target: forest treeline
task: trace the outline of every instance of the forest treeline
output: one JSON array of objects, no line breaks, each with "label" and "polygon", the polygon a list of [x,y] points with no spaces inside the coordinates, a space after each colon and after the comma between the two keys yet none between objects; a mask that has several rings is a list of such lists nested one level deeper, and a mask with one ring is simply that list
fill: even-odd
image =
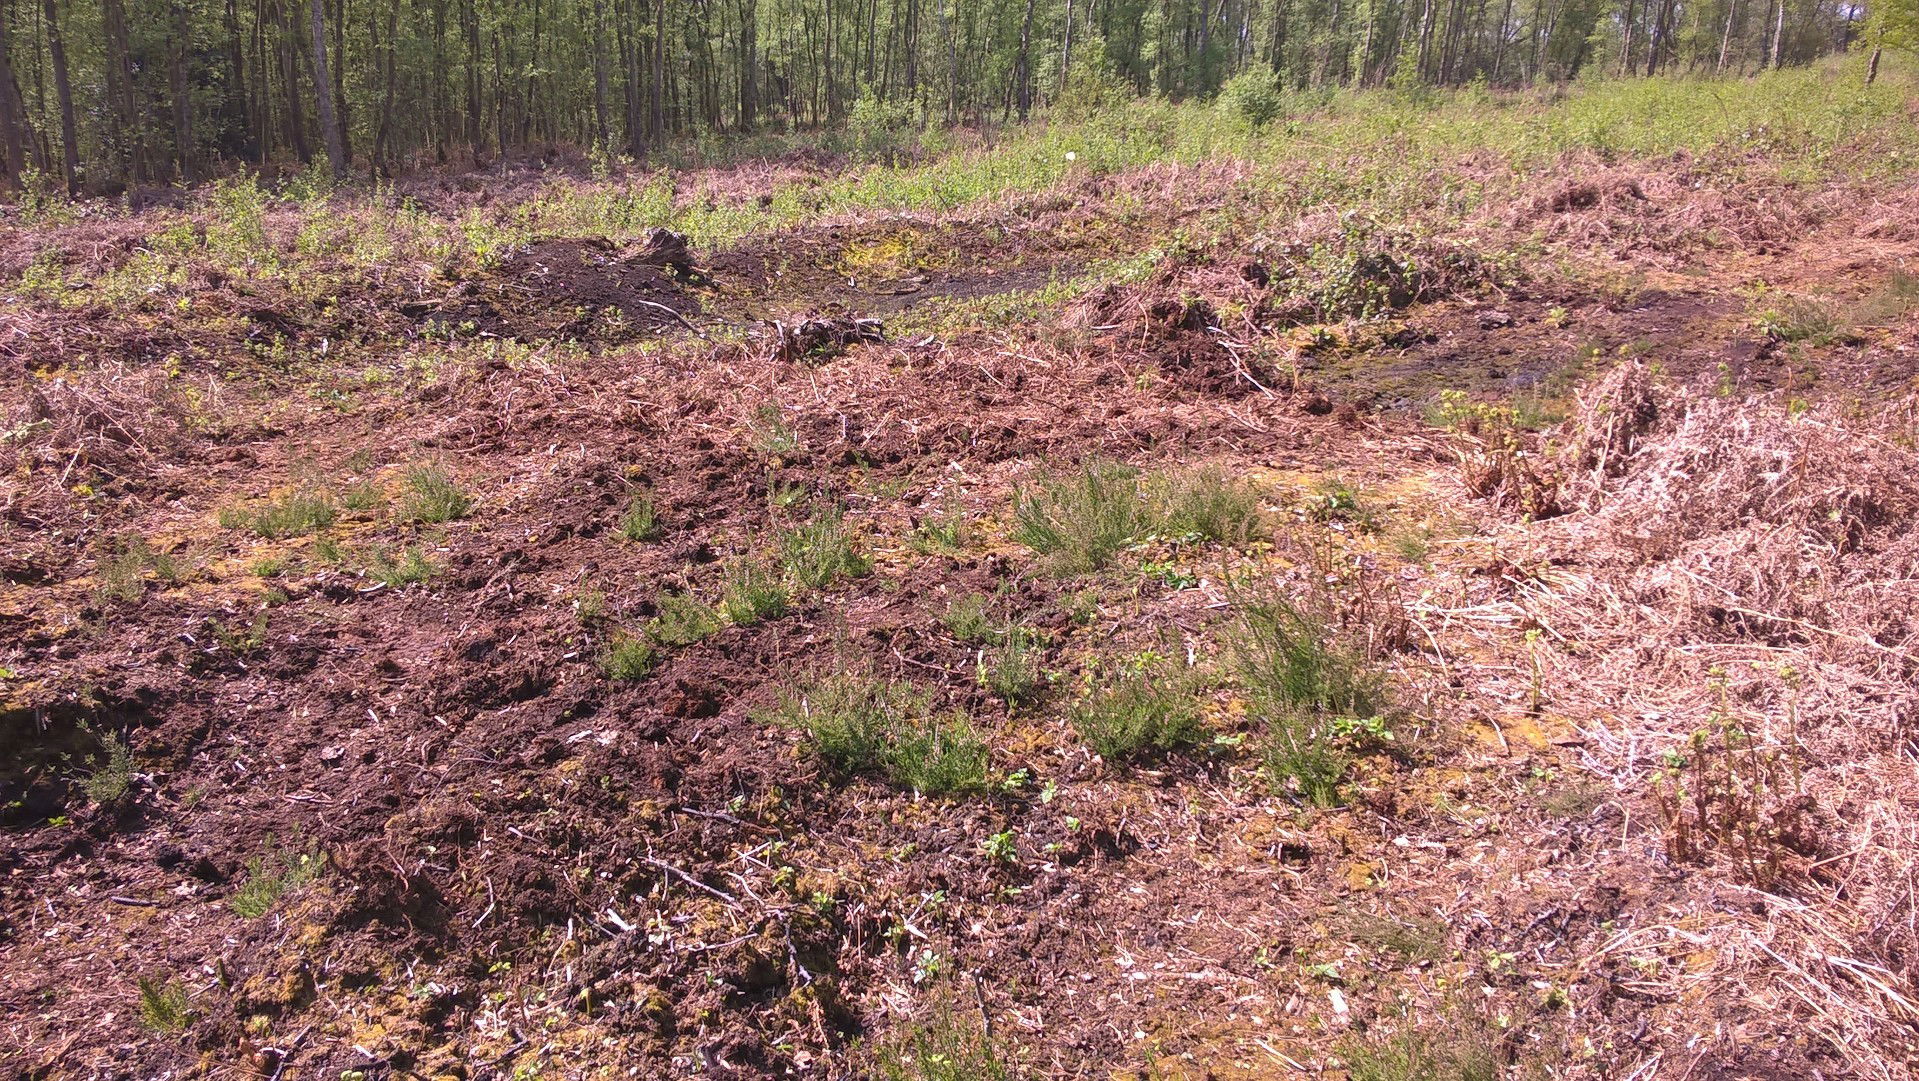
[{"label": "forest treeline", "polygon": [[1211,96],[1235,78],[1284,90],[1334,86],[1498,84],[1668,72],[1743,72],[1800,63],[1849,46],[1866,26],[1864,9],[1849,0],[0,0],[0,153],[10,186],[31,173],[74,190],[108,191],[194,179],[235,165],[322,161],[336,171],[393,171],[428,160],[565,143],[638,157],[679,135],[821,128],[854,121],[910,124],[1022,117],[1063,98],[1155,94],[1175,98]]}]

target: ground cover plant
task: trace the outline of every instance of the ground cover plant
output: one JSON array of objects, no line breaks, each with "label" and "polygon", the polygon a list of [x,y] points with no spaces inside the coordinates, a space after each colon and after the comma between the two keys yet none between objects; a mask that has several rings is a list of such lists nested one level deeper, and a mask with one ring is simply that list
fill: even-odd
[{"label": "ground cover plant", "polygon": [[[244,90],[223,113],[228,33],[185,4],[186,126],[107,122],[173,102],[172,21],[80,2],[0,11],[0,155],[20,176],[0,226],[0,902],[0,1064],[23,1077],[686,1077],[855,1079],[1913,1077],[1915,1006],[1915,416],[1909,359],[1919,342],[1918,90],[1896,18],[1815,12],[1646,6],[1529,38],[1525,12],[1438,10],[1362,7],[1307,37],[1303,10],[1214,6],[1182,32],[1118,7],[1059,10],[1010,8],[838,10],[816,33],[742,40],[739,8],[610,4],[598,39],[577,6],[527,11],[454,4],[445,36],[345,6],[236,12]],[[338,79],[343,168],[293,169],[292,132],[327,152],[310,82],[313,13]],[[680,66],[712,27],[765,62],[694,81]],[[67,198],[51,25],[68,50],[80,198]],[[386,91],[428,105],[381,130]],[[278,160],[209,148],[244,131]],[[1846,33],[1886,48],[1845,55],[1815,57]],[[838,72],[790,65],[831,39]],[[607,43],[603,132],[593,41]]]}]

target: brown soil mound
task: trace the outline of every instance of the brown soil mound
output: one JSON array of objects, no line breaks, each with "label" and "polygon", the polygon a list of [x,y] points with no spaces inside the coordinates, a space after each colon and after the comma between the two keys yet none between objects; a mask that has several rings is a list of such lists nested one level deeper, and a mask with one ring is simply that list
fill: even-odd
[{"label": "brown soil mound", "polygon": [[445,332],[508,337],[526,341],[571,338],[603,344],[620,343],[687,322],[686,316],[702,310],[689,288],[707,280],[693,268],[682,240],[662,231],[634,254],[603,238],[541,240],[524,247],[500,264],[489,276],[462,284],[451,299],[429,315],[426,323]]}]

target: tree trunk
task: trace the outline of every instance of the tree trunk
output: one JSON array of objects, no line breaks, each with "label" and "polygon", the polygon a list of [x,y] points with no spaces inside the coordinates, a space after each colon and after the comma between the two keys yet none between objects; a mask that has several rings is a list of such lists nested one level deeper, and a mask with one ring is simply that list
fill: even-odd
[{"label": "tree trunk", "polygon": [[180,0],[174,0],[172,7],[172,24],[168,51],[169,79],[173,111],[176,159],[180,177],[190,181],[194,156],[193,111],[188,82],[187,58],[191,50],[191,34],[186,5]]},{"label": "tree trunk", "polygon": [[79,160],[75,114],[63,34],[60,23],[57,0],[44,0],[48,47],[53,68],[56,95],[61,125],[62,159],[64,178],[69,195],[78,194]]},{"label": "tree trunk", "polygon": [[342,134],[338,123],[328,62],[323,0],[309,0],[313,71],[316,108],[332,175],[337,178],[345,175],[347,165]]},{"label": "tree trunk", "polygon": [[396,0],[389,4],[385,38],[384,61],[384,96],[373,151],[373,167],[378,170],[386,165],[390,130],[397,97],[397,22],[400,5]]},{"label": "tree trunk", "polygon": [[25,168],[26,122],[24,102],[18,88],[12,63],[10,35],[4,18],[0,18],[0,147],[4,148],[6,159],[1,175],[8,189],[19,189],[22,172]]},{"label": "tree trunk", "polygon": [[1881,44],[1876,43],[1870,56],[1865,81],[1866,86],[1872,86],[1878,73],[1883,48]]}]

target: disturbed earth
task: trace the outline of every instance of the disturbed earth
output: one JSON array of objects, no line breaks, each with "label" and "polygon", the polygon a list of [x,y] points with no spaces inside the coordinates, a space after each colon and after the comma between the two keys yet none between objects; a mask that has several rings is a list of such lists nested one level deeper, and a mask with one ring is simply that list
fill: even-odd
[{"label": "disturbed earth", "polygon": [[[1549,172],[1453,232],[1342,234],[1329,214],[1253,231],[1213,226],[1266,216],[1229,166],[1152,166],[939,214],[855,213],[706,245],[660,230],[519,237],[486,259],[308,245],[302,209],[267,205],[251,262],[223,256],[216,208],[7,225],[0,568],[0,992],[9,1077],[1404,1078],[1909,1078],[1917,1060],[1913,662],[1919,490],[1911,398],[1919,207],[1903,187],[1731,193],[1664,159]],[[1254,679],[1259,612],[1297,611],[1321,649],[1378,678],[1372,710],[1304,719],[1340,771],[1319,788],[1273,752],[1283,718]],[[819,726],[851,686],[923,721],[953,774],[908,773],[897,744],[860,760]],[[1192,718],[1179,737],[1098,753],[1088,707],[1124,686],[1170,692]],[[1123,520],[1095,559],[1075,491]],[[337,194],[342,220],[382,212],[367,197]]]}]

